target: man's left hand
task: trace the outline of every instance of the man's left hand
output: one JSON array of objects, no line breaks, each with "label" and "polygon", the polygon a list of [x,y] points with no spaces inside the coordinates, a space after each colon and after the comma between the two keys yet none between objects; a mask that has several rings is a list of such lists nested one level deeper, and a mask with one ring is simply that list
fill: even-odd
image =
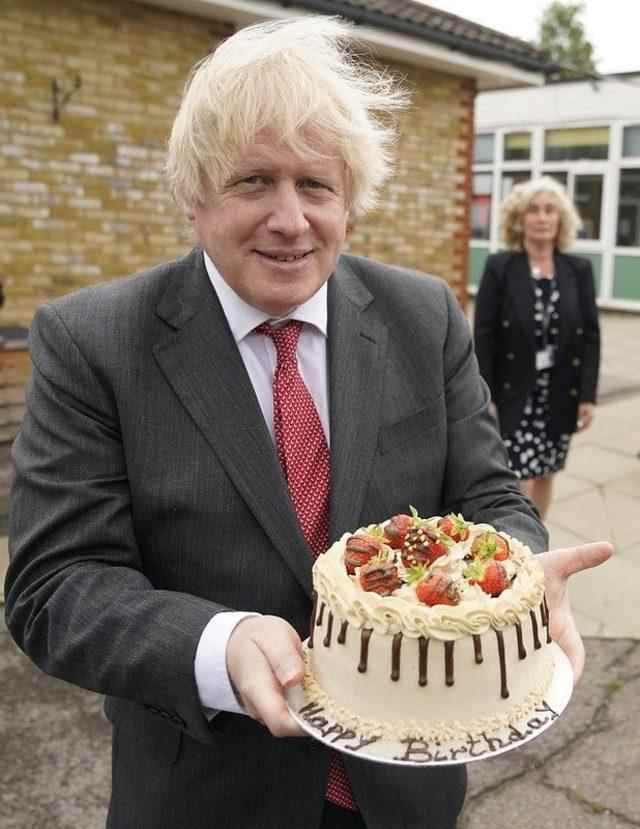
[{"label": "man's left hand", "polygon": [[568,592],[568,581],[570,576],[583,570],[597,566],[608,560],[614,551],[612,545],[606,542],[594,542],[571,548],[556,549],[542,554],[538,557],[543,567],[545,575],[545,588],[550,620],[550,634],[567,655],[572,665],[574,676],[574,685],[579,679],[583,670],[585,658],[584,646],[571,610]]}]

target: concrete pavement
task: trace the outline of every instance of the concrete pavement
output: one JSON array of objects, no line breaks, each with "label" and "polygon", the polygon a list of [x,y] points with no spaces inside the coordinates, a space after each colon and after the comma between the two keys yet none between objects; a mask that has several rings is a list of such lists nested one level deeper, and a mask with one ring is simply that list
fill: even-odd
[{"label": "concrete pavement", "polygon": [[[586,670],[563,717],[540,738],[515,751],[469,766],[470,790],[458,829],[533,829],[561,825],[566,829],[627,829],[640,826],[640,791],[636,783],[640,772],[640,614],[637,608],[640,589],[640,317],[632,315],[602,314],[603,354],[601,377],[601,399],[592,428],[574,439],[567,467],[560,475],[548,522],[552,548],[603,539],[613,542],[616,554],[606,565],[572,578],[571,598],[587,650]],[[0,824],[3,829],[101,829],[103,825],[109,786],[109,730],[100,711],[100,698],[39,673],[16,649],[4,627],[0,627]],[[5,561],[0,549],[0,573]]]},{"label": "concrete pavement", "polygon": [[615,556],[602,567],[578,574],[571,581],[571,599],[583,635],[594,636],[640,638],[640,613],[636,610],[640,585],[640,440],[640,393],[597,406],[597,415],[592,427],[574,438],[565,470],[559,474],[555,496],[547,518],[552,548],[577,545],[586,541],[609,540],[615,548]]},{"label": "concrete pavement", "polygon": [[604,566],[573,576],[570,588],[571,601],[586,647],[586,669],[561,720],[540,738],[518,750],[469,766],[469,792],[458,829],[539,829],[558,825],[566,829],[627,829],[640,826],[640,793],[637,782],[640,771],[640,558],[640,318],[632,315],[602,314],[603,348],[599,404],[593,426],[573,439],[566,470],[559,474],[547,524],[552,548],[577,545],[586,541],[607,540],[614,544],[615,554]]}]

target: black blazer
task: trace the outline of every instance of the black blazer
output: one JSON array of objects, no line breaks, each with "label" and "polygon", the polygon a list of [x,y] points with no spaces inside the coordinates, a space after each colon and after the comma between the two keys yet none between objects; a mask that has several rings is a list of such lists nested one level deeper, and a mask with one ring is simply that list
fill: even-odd
[{"label": "black blazer", "polygon": [[[201,250],[135,277],[76,292],[39,309],[30,333],[33,370],[21,432],[14,446],[15,473],[10,518],[11,558],[6,587],[7,624],[18,643],[44,671],[107,695],[106,712],[115,729],[110,829],[314,829],[321,821],[329,752],[311,739],[276,739],[251,718],[224,712],[208,721],[198,699],[192,660],[202,630],[213,614],[229,608],[282,615],[306,638],[312,605],[311,558],[292,507],[276,453],[239,352],[204,267]],[[415,506],[424,515],[460,510],[473,521],[490,521],[538,550],[546,548],[547,535],[507,469],[505,452],[488,411],[489,395],[479,376],[467,320],[443,281],[344,255],[328,285],[328,354],[331,430],[331,537]],[[398,768],[347,757],[346,766],[369,829],[452,829],[464,795],[465,767]]]},{"label": "black blazer", "polygon": [[[476,352],[482,376],[489,386],[492,398],[497,407],[503,435],[511,433],[519,424],[527,397],[534,386],[536,378],[535,357],[534,293],[528,258],[525,252],[501,252],[488,257],[476,298],[474,332]],[[592,269],[589,260],[555,251],[554,265],[559,291],[559,327],[555,365],[553,370],[550,399],[551,420],[548,426],[550,435],[557,438],[562,433],[573,433],[576,429],[578,403],[596,401],[600,351],[600,335]]]}]

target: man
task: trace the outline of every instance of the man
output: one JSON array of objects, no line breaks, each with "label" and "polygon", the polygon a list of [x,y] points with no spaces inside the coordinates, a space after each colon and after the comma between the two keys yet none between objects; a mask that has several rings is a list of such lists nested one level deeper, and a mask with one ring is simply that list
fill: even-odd
[{"label": "man", "polygon": [[[107,695],[106,712],[114,727],[113,788],[108,825],[113,829],[339,827],[454,827],[464,796],[465,768],[401,769],[332,754],[299,731],[286,707],[285,691],[302,678],[301,640],[309,631],[312,555],[343,532],[415,506],[425,516],[453,509],[475,521],[487,519],[542,551],[547,535],[508,470],[478,371],[465,318],[443,282],[341,254],[348,220],[371,205],[388,172],[389,131],[372,114],[400,107],[404,100],[387,79],[351,61],[345,48],[350,30],[329,18],[312,18],[250,28],[233,36],[196,69],[174,124],[167,167],[175,196],[193,222],[201,245],[185,258],[123,281],[82,291],[39,309],[32,328],[33,373],[24,423],[14,451],[16,470],[11,519],[11,563],[7,580],[7,621],[16,640],[40,668]],[[606,544],[546,555],[552,626],[580,671],[582,655],[565,594],[567,573],[607,558]]]}]

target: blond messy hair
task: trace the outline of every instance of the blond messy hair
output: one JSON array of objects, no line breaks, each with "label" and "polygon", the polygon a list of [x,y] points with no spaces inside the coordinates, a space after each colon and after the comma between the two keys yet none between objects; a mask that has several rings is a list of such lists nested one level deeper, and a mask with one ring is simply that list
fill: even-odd
[{"label": "blond messy hair", "polygon": [[557,203],[560,217],[556,246],[559,250],[569,249],[574,243],[582,224],[582,220],[569,198],[565,189],[557,180],[550,176],[541,176],[516,185],[502,202],[501,209],[501,235],[506,247],[515,250],[522,250],[524,246],[523,217],[531,202],[539,193],[546,193],[553,196]]},{"label": "blond messy hair", "polygon": [[208,185],[216,192],[233,172],[235,163],[261,130],[268,129],[279,141],[300,156],[330,158],[319,147],[343,159],[347,172],[348,207],[355,216],[375,206],[380,188],[391,172],[391,148],[397,134],[387,115],[408,105],[408,96],[389,72],[372,67],[356,54],[352,26],[331,17],[313,16],[252,25],[237,32],[194,67],[173,125],[168,147],[166,170],[175,201],[187,214],[204,202]]}]

